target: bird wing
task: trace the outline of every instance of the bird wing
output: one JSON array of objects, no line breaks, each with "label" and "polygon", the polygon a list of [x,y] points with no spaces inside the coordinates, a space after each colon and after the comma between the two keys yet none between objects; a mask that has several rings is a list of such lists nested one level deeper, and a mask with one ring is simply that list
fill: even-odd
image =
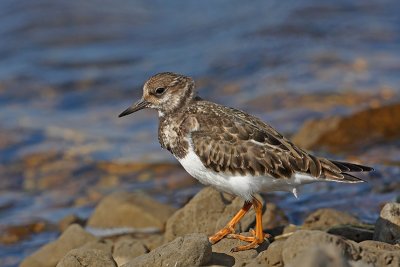
[{"label": "bird wing", "polygon": [[227,172],[233,175],[271,176],[278,179],[287,179],[292,177],[294,173],[302,173],[318,179],[332,180],[346,182],[358,182],[360,179],[344,172],[361,171],[368,171],[373,169],[368,167],[349,163],[331,161],[327,159],[314,156],[299,148],[285,138],[269,125],[257,118],[238,110],[229,108],[208,102],[206,102],[200,112],[196,111],[196,116],[188,116],[190,122],[196,124],[195,130],[190,132],[191,143],[195,152],[205,166],[217,172]]}]

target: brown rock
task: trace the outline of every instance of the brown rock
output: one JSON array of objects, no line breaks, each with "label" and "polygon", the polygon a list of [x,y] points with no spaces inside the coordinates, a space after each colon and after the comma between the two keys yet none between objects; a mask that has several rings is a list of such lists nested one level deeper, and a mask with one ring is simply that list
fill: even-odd
[{"label": "brown rock", "polygon": [[88,226],[98,228],[126,227],[137,228],[155,228],[161,231],[164,229],[166,221],[175,210],[174,208],[156,201],[142,193],[133,193],[119,192],[110,195],[103,199],[97,206],[95,210],[89,219]]},{"label": "brown rock", "polygon": [[311,231],[301,230],[293,233],[285,242],[282,252],[282,258],[285,266],[293,264],[302,260],[297,257],[302,256],[306,249],[317,246],[320,246],[324,244],[329,245],[334,245],[339,251],[346,252],[348,249],[348,245],[345,240],[339,237],[332,235],[327,234],[321,231]]},{"label": "brown rock", "polygon": [[365,247],[369,247],[374,249],[390,251],[400,251],[400,247],[383,242],[371,240],[367,240],[359,243],[360,246]]},{"label": "brown rock", "polygon": [[387,245],[381,245],[383,244],[377,241],[368,240],[370,241],[365,241],[360,243],[358,248],[357,247],[357,252],[353,253],[353,261],[360,257],[362,261],[373,266],[381,267],[385,266],[396,267],[400,266],[400,248],[395,246],[383,243]]},{"label": "brown rock", "polygon": [[166,266],[182,267],[191,266],[201,266],[207,264],[211,258],[211,245],[208,241],[208,237],[203,234],[191,234],[183,237],[179,237],[172,241],[144,255],[137,257],[122,267],[132,267],[153,266],[151,267]]},{"label": "brown rock", "polygon": [[[182,208],[175,212],[167,222],[165,236],[166,240],[172,240],[178,236],[182,236],[189,233],[203,233],[207,235],[211,235],[225,226],[232,217],[240,210],[243,205],[243,200],[239,198],[232,199],[230,195],[221,193],[210,187],[206,187],[196,195]],[[251,209],[240,222],[237,227],[238,232],[242,232],[247,231],[250,226],[255,222],[255,212]]]},{"label": "brown rock", "polygon": [[[239,266],[247,261],[251,260],[257,256],[259,251],[265,250],[269,242],[265,242],[260,246],[256,249],[249,250],[236,252],[231,252],[231,249],[235,247],[248,244],[247,243],[236,239],[231,239],[225,238],[220,241],[212,246],[212,258],[210,264],[226,266],[233,266],[233,262],[237,266]],[[244,235],[249,235],[249,233],[241,233]]]},{"label": "brown rock", "polygon": [[132,238],[128,236],[124,236],[120,238],[114,243],[113,256],[114,259],[118,265],[119,266],[121,266],[127,263],[133,259],[148,252],[147,248],[141,240]]},{"label": "brown rock", "polygon": [[307,149],[317,149],[324,148],[332,152],[338,152],[349,151],[384,141],[392,140],[400,136],[400,103],[390,105],[361,111],[346,117],[338,117],[326,118],[318,120],[312,120],[306,121],[301,129],[292,139],[295,144]]},{"label": "brown rock", "polygon": [[332,209],[319,209],[308,215],[303,224],[302,227],[304,229],[327,230],[333,226],[349,224],[353,224],[356,225],[361,224],[359,220],[355,217],[347,213],[339,211]]},{"label": "brown rock", "polygon": [[88,248],[77,248],[79,249],[74,249],[67,253],[60,261],[57,265],[57,267],[117,267],[116,263],[113,259],[110,253],[105,252],[101,250],[92,249]]},{"label": "brown rock", "polygon": [[152,250],[160,246],[166,242],[164,242],[165,240],[164,235],[152,235],[145,237],[139,239],[144,243],[145,247],[149,250]]},{"label": "brown rock", "polygon": [[293,224],[288,224],[290,225],[285,226],[283,230],[282,234],[288,234],[296,231],[301,229],[301,227]]},{"label": "brown rock", "polygon": [[74,214],[70,214],[61,219],[58,223],[58,227],[61,232],[65,231],[70,225],[74,224],[78,224],[82,226],[84,225],[85,221]]},{"label": "brown rock", "polygon": [[114,243],[110,240],[105,239],[101,239],[99,240],[89,241],[89,242],[80,247],[80,249],[87,249],[96,250],[100,250],[108,254],[109,253],[111,254],[113,250],[114,246]]},{"label": "brown rock", "polygon": [[[356,242],[315,230],[312,231],[308,230],[301,230],[296,232],[286,240],[282,252],[283,261],[285,266],[290,266],[299,262],[302,262],[306,260],[305,255],[306,250],[313,248],[316,248],[324,246],[333,246],[335,250],[340,251],[340,254],[344,256],[347,261],[351,261],[351,266],[361,266],[365,265],[378,266],[399,266],[400,262],[400,250],[396,251],[383,250],[372,246],[360,245]],[[325,254],[329,257],[330,253],[325,251]],[[310,252],[316,254],[318,253]]]},{"label": "brown rock", "polygon": [[314,246],[305,249],[302,253],[298,255],[292,260],[290,264],[284,266],[291,267],[311,267],[309,266],[316,267],[349,267],[351,266],[347,260],[342,254],[341,250],[336,247],[332,245],[327,245],[326,244],[319,246]]},{"label": "brown rock", "polygon": [[245,267],[260,267],[264,266],[273,267],[283,267],[282,251],[285,241],[281,240],[277,241],[275,241],[269,245],[267,250],[260,252],[258,256],[254,259],[246,263]]},{"label": "brown rock", "polygon": [[41,221],[37,221],[39,222],[26,223],[28,224],[9,226],[5,228],[6,229],[0,231],[0,243],[7,244],[12,244],[20,241],[29,237],[30,236],[50,229],[51,227],[47,222]]},{"label": "brown rock", "polygon": [[378,219],[376,223],[374,236],[374,240],[376,240],[392,244],[400,244],[400,203],[387,203],[383,208]]},{"label": "brown rock", "polygon": [[67,253],[71,250],[79,247],[90,241],[96,240],[96,237],[88,233],[82,229],[82,227],[76,224],[73,224],[65,230],[62,234],[57,240],[47,244],[31,255],[24,259],[20,266],[23,267],[54,267],[60,260]]}]

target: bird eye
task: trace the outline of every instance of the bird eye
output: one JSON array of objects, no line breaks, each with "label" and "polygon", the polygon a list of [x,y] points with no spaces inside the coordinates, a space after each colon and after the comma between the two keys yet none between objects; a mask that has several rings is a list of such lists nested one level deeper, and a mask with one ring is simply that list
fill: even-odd
[{"label": "bird eye", "polygon": [[161,95],[165,92],[165,88],[159,87],[161,88],[157,88],[155,91],[156,96],[157,95]]}]

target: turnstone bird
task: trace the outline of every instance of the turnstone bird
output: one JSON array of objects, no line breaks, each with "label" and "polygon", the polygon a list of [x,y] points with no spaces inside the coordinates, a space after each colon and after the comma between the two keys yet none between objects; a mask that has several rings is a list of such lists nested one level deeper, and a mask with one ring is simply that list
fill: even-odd
[{"label": "turnstone bird", "polygon": [[[242,111],[204,100],[196,95],[194,81],[189,77],[174,73],[166,72],[153,75],[144,85],[142,98],[118,116],[122,117],[145,108],[157,109],[159,116],[159,123],[158,134],[161,147],[170,151],[189,174],[204,184],[214,186],[217,190],[239,196],[245,200],[242,208],[225,227],[210,237],[209,241],[213,244],[227,236],[249,242],[247,245],[236,247],[232,251],[239,251],[254,248],[263,242],[265,237],[270,235],[264,233],[262,227],[262,203],[253,196],[261,192],[284,191],[292,192],[296,196],[296,190],[301,185],[314,182],[327,181],[354,183],[363,181],[349,173],[354,172],[373,171],[371,167],[345,162],[331,160],[315,156],[296,146],[269,125],[257,118]],[[235,234],[235,226],[253,205],[256,215],[256,225],[251,237]]]}]

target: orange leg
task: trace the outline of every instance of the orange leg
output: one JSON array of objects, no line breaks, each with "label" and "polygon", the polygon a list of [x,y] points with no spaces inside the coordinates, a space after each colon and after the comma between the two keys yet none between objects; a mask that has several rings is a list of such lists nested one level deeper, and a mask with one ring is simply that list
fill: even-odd
[{"label": "orange leg", "polygon": [[251,230],[250,232],[252,236],[249,237],[237,234],[230,234],[229,233],[228,238],[232,238],[237,239],[244,241],[249,242],[249,244],[243,246],[239,246],[232,249],[233,252],[242,251],[254,248],[258,246],[260,244],[264,242],[264,238],[266,237],[270,237],[270,235],[268,234],[264,234],[262,226],[262,203],[258,200],[255,198],[253,198],[252,203],[255,210],[256,216],[256,230]]},{"label": "orange leg", "polygon": [[245,202],[243,206],[239,212],[231,219],[225,227],[213,235],[209,237],[209,240],[211,244],[215,244],[216,243],[229,234],[231,234],[235,232],[234,228],[235,228],[236,225],[248,211],[251,207],[253,205],[254,201],[253,202]]}]

